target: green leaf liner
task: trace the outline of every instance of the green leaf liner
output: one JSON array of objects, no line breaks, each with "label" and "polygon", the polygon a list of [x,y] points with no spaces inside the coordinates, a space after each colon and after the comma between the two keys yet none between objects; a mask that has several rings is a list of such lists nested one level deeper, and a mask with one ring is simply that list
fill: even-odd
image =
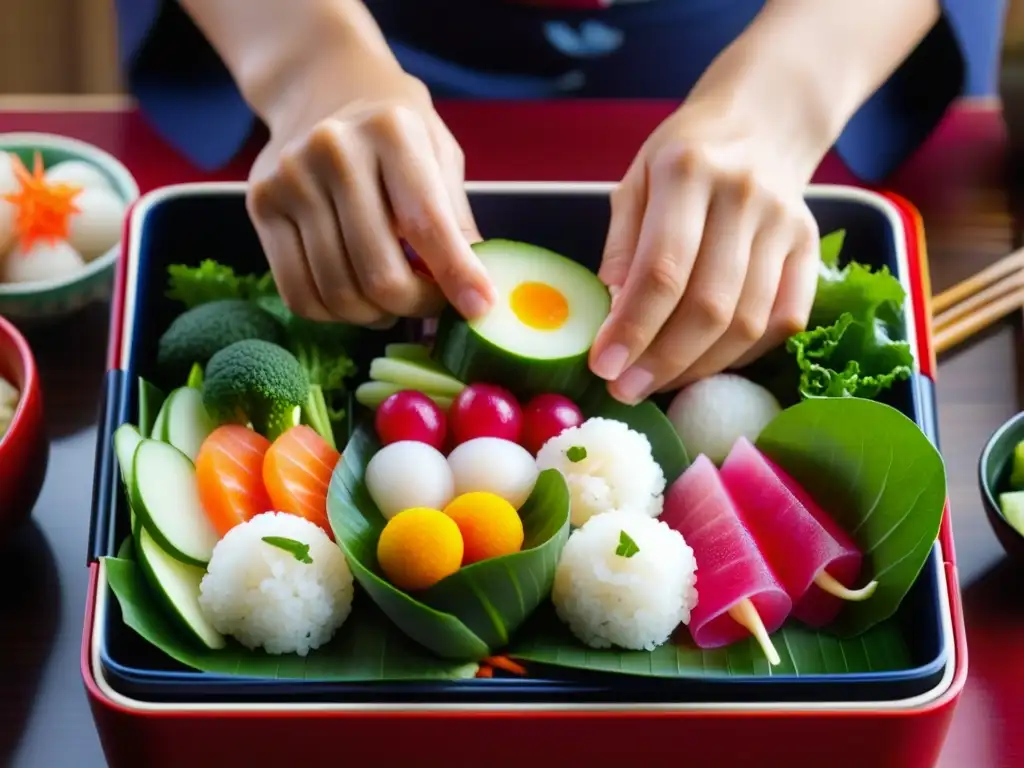
[{"label": "green leaf liner", "polygon": [[133,551],[127,539],[116,558],[103,558],[107,581],[120,606],[124,622],[144,639],[176,661],[188,667],[208,673],[259,678],[309,679],[345,682],[439,680],[472,678],[478,669],[476,664],[454,663],[426,653],[405,637],[381,614],[365,596],[357,594],[351,615],[330,642],[303,657],[296,654],[271,655],[260,650],[250,650],[231,640],[225,649],[215,651],[203,648],[186,640],[150,589],[142,571],[130,558]]},{"label": "green leaf liner", "polygon": [[651,445],[653,458],[662,468],[668,486],[680,476],[691,463],[680,437],[665,413],[652,401],[646,400],[636,405],[626,405],[613,398],[608,392],[604,381],[595,379],[588,392],[579,404],[585,418],[600,417],[620,421],[635,431],[646,436]]},{"label": "green leaf liner", "polygon": [[391,585],[381,573],[376,558],[377,543],[386,521],[368,493],[363,479],[367,463],[380,446],[370,430],[360,426],[354,433],[333,476],[328,495],[328,515],[337,540],[349,561],[356,579],[377,606],[407,635],[442,658],[476,661],[505,646],[516,630],[550,593],[557,563],[569,533],[569,491],[563,476],[555,470],[542,472],[532,493],[520,511],[525,535],[523,549],[517,553],[483,561],[463,568],[415,597]]},{"label": "green leaf liner", "polygon": [[862,581],[878,580],[877,590],[869,600],[848,603],[829,631],[848,638],[868,630],[893,615],[919,575],[938,536],[946,498],[946,477],[943,461],[937,449],[914,422],[889,405],[860,398],[810,399],[783,411],[761,433],[756,446],[796,480],[854,540],[863,553]]},{"label": "green leaf liner", "polygon": [[521,661],[556,667],[654,678],[704,680],[718,678],[796,675],[849,674],[903,670],[912,666],[912,657],[898,621],[892,620],[882,623],[857,638],[839,639],[790,622],[771,636],[782,662],[774,668],[767,661],[762,650],[752,638],[719,649],[703,650],[695,646],[685,628],[677,633],[673,640],[651,651],[624,651],[616,649],[591,649],[578,642],[549,608],[539,612],[527,625],[508,652],[509,656]]}]

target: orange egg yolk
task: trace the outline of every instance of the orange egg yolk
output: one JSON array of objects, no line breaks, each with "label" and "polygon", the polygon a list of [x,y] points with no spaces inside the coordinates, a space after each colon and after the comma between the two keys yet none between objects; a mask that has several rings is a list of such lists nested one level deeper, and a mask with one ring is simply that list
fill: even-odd
[{"label": "orange egg yolk", "polygon": [[569,315],[568,302],[562,293],[548,284],[537,282],[526,282],[519,284],[510,294],[510,306],[517,318],[525,325],[536,330],[547,331],[557,330],[563,326]]}]

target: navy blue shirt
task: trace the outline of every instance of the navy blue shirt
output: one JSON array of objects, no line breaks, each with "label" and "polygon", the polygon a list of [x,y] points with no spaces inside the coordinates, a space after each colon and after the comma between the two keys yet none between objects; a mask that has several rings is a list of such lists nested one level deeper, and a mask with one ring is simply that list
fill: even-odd
[{"label": "navy blue shirt", "polygon": [[[595,10],[551,9],[486,0],[366,0],[405,69],[423,80],[437,98],[501,99],[574,98],[669,98],[681,101],[715,56],[738,36],[764,5],[764,0],[653,0]],[[158,133],[202,168],[214,169],[228,162],[246,141],[257,123],[223,64],[176,2],[169,0],[117,0],[120,48],[129,87]],[[867,182],[881,180],[928,136],[952,101],[966,91],[989,91],[993,76],[1003,3],[999,0],[944,0],[942,19],[892,77],[857,111],[835,147],[851,171]]]}]

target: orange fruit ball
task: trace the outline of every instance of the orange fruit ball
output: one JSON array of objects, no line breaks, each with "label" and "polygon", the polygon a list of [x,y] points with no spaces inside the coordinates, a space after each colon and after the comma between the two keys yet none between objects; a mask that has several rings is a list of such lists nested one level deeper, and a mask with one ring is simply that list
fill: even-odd
[{"label": "orange fruit ball", "polygon": [[445,507],[444,513],[454,521],[460,531],[464,546],[462,564],[467,565],[491,558],[519,552],[524,542],[524,531],[522,522],[515,508],[502,497],[486,492],[470,492],[458,496]]},{"label": "orange fruit ball", "polygon": [[461,566],[464,552],[463,540],[458,527],[450,517],[439,510],[421,507],[407,509],[394,516],[387,524],[381,533],[377,546],[377,559],[383,573],[395,587],[408,591],[425,590],[457,571]]}]

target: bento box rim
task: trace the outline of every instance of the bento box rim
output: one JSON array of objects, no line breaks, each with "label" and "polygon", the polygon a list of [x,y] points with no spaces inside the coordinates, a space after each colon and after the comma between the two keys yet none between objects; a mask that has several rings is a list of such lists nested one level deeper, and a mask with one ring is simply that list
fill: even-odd
[{"label": "bento box rim", "polygon": [[[906,711],[925,707],[948,691],[955,675],[957,652],[949,596],[949,586],[941,542],[937,541],[934,547],[940,597],[940,610],[947,658],[942,677],[932,690],[905,699],[849,702],[766,702],[733,704],[727,702],[694,704],[679,702],[651,704],[624,703],[574,704],[448,704],[290,703],[221,704],[217,703],[169,703],[141,701],[118,692],[107,681],[101,660],[109,598],[103,562],[98,564],[90,653],[92,675],[100,691],[114,704],[145,713],[265,713],[282,711],[319,713],[370,712],[402,712],[419,713],[464,711],[513,712],[549,711],[560,712],[667,712],[790,713]],[[154,207],[173,198],[231,194],[244,195],[247,187],[244,182],[203,182],[166,186],[141,196],[130,213],[121,316],[120,347],[112,358],[123,371],[127,365],[134,334],[134,323],[128,321],[134,316],[138,284],[138,254],[141,248],[143,226],[139,225]],[[615,187],[612,182],[467,182],[467,192],[489,194],[576,194],[607,195]],[[894,233],[906,232],[895,205],[881,194],[857,188],[837,185],[810,185],[805,193],[811,198],[856,201],[874,208],[886,216]],[[919,368],[917,330],[913,312],[906,238],[895,237],[893,245],[901,284],[905,290],[906,336],[914,353],[915,369]]]},{"label": "bento box rim", "polygon": [[169,703],[138,700],[118,691],[106,680],[100,652],[111,591],[106,586],[105,564],[101,561],[96,569],[95,600],[90,651],[91,672],[97,687],[112,704],[140,713],[153,714],[203,714],[299,712],[323,715],[334,713],[395,713],[426,714],[447,712],[528,713],[532,712],[583,713],[613,712],[630,713],[691,714],[695,713],[766,714],[895,712],[900,713],[922,709],[933,703],[949,690],[955,676],[957,655],[945,566],[942,560],[940,544],[936,541],[934,564],[940,584],[939,595],[944,640],[948,653],[942,677],[930,691],[903,699],[847,702],[802,702],[688,703],[684,702],[565,704],[548,703],[456,704],[310,702],[266,703]]}]

